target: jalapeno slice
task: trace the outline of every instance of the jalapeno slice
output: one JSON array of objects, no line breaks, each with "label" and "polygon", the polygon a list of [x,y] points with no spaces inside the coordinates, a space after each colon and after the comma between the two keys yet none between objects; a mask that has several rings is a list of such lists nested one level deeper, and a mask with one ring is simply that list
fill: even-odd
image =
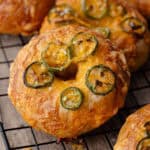
[{"label": "jalapeno slice", "polygon": [[49,70],[48,72],[48,68],[41,62],[33,62],[33,63],[29,65],[26,69],[24,73],[23,80],[24,78],[24,83],[27,87],[34,88],[38,88],[45,87],[51,85],[51,84],[53,81],[54,76],[53,75]]},{"label": "jalapeno slice", "polygon": [[56,43],[49,43],[46,49],[42,52],[42,56],[41,56],[44,63],[48,66],[49,70],[53,71],[53,72],[57,71],[61,71],[65,69],[69,64],[71,59],[70,50],[67,45],[64,44],[60,42]]},{"label": "jalapeno slice", "polygon": [[138,144],[136,150],[150,150],[150,137],[146,137],[142,139]]},{"label": "jalapeno slice", "polygon": [[66,89],[62,92],[61,97],[61,105],[66,109],[74,110],[78,109],[81,105],[83,100],[83,95],[80,89],[76,87],[70,87]]},{"label": "jalapeno slice", "polygon": [[113,17],[122,16],[126,13],[125,9],[122,5],[113,3],[111,3],[109,7],[109,15]]},{"label": "jalapeno slice", "polygon": [[70,45],[71,53],[72,57],[76,58],[80,60],[84,59],[84,58],[93,53],[94,53],[98,45],[98,41],[95,36],[89,33],[85,33],[81,32],[79,33],[77,33],[74,37],[71,42],[71,47]]},{"label": "jalapeno slice", "polygon": [[124,31],[128,33],[132,33],[138,35],[143,35],[145,33],[146,29],[146,28],[143,22],[141,22],[138,18],[134,17],[130,17],[128,18],[127,18],[121,22],[121,27],[123,30]]},{"label": "jalapeno slice", "polygon": [[84,13],[88,18],[93,19],[100,19],[104,17],[107,13],[108,9],[108,4],[107,0],[92,0],[94,1],[88,0],[83,0],[81,1],[82,5],[82,9]]},{"label": "jalapeno slice", "polygon": [[88,70],[87,74],[86,75],[86,84],[87,86],[94,94],[99,95],[106,95],[111,92],[114,88],[115,87],[115,83],[116,81],[114,72],[109,68],[101,64],[102,65],[99,65],[95,66]]},{"label": "jalapeno slice", "polygon": [[52,21],[57,24],[64,24],[71,23],[73,21],[74,15],[75,14],[72,8],[69,6],[65,4],[61,4],[63,5],[58,5],[54,7],[54,8],[49,11],[48,18],[48,20],[51,24],[51,20]]},{"label": "jalapeno slice", "polygon": [[150,136],[150,121],[148,122],[146,122],[144,126],[146,129],[147,135]]},{"label": "jalapeno slice", "polygon": [[109,38],[110,34],[110,29],[106,27],[96,27],[98,28],[94,28],[93,30],[98,33],[99,33],[105,38]]}]

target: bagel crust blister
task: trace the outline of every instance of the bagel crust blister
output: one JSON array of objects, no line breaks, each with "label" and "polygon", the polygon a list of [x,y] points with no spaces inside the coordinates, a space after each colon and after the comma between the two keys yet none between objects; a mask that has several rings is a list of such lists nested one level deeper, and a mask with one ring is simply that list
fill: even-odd
[{"label": "bagel crust blister", "polygon": [[14,62],[11,67],[10,76],[10,82],[8,92],[12,102],[25,120],[32,126],[55,136],[59,138],[72,138],[92,130],[98,127],[108,120],[111,117],[117,113],[118,109],[123,106],[125,97],[127,92],[130,78],[130,74],[127,67],[126,60],[123,53],[117,50],[109,40],[105,39],[99,34],[96,32],[84,27],[80,27],[75,25],[76,26],[67,26],[56,29],[33,38],[18,54]]},{"label": "bagel crust blister", "polygon": [[148,150],[150,147],[150,104],[149,104],[138,110],[134,113],[130,115],[127,119],[125,123],[121,129],[116,143],[114,147],[114,150]]}]

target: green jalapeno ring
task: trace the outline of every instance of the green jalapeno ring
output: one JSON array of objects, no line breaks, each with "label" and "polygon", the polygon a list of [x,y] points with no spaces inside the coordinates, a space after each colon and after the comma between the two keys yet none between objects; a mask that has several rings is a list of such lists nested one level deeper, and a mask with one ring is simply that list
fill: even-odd
[{"label": "green jalapeno ring", "polygon": [[[65,109],[72,110],[77,110],[81,105],[83,101],[83,95],[80,89],[76,87],[68,87],[70,88],[66,88],[61,94],[60,99],[61,104]],[[69,99],[70,97],[68,96],[76,96],[76,100],[75,98],[73,99]],[[70,95],[67,93],[67,91],[68,93],[70,89]],[[72,92],[74,93],[71,93]]]},{"label": "green jalapeno ring", "polygon": [[[81,60],[90,55],[94,54],[94,53],[96,50],[98,46],[98,42],[97,38],[93,35],[89,33],[80,32],[78,33],[72,38],[71,43],[69,47],[70,47],[71,53],[72,58],[79,58],[79,60]],[[79,45],[84,44],[84,41],[85,40],[85,42],[94,42],[95,45],[94,46],[92,49],[89,48],[90,51],[89,52],[87,48],[86,51],[83,52],[81,51],[83,54],[80,55],[82,56],[78,56],[80,54],[79,51],[76,51],[80,49],[78,47],[78,49],[74,47],[77,46],[81,46]],[[80,39],[80,35],[81,37],[82,38],[82,36],[88,39],[84,39]],[[89,36],[89,38],[87,38],[87,37]],[[83,56],[81,55],[85,55]],[[76,53],[78,54],[75,54]]]},{"label": "green jalapeno ring", "polygon": [[[32,88],[36,88],[34,89],[45,87],[50,86],[54,79],[54,76],[52,72],[48,71],[48,68],[46,68],[46,67],[43,63],[43,62],[36,61],[32,63],[25,69],[25,71],[23,75],[23,81],[26,86]],[[27,81],[27,77],[29,69],[34,65],[40,65],[41,68],[42,66],[43,64],[43,66],[47,71],[45,71],[39,75],[41,75],[41,79],[42,78],[46,77],[44,78],[49,77],[51,78],[46,82],[45,80],[43,83],[30,83]],[[34,74],[35,74],[34,70],[33,73]],[[33,75],[32,76],[33,78]]]},{"label": "green jalapeno ring", "polygon": [[[125,19],[121,22],[121,24],[120,25],[123,31],[128,33],[132,33],[138,35],[142,35],[146,32],[146,28],[144,23],[140,21],[137,17],[129,17]],[[134,23],[139,23],[137,25]],[[137,30],[140,30],[141,28],[141,32]]]},{"label": "green jalapeno ring", "polygon": [[[110,68],[105,66],[101,64],[99,65],[97,65],[92,67],[87,71],[85,79],[86,83],[85,83],[87,87],[88,87],[90,91],[96,95],[100,95],[104,96],[110,93],[111,92],[112,92],[116,85],[116,78],[115,74]],[[107,71],[111,74],[113,79],[113,83],[112,84],[110,83],[104,83],[98,80],[95,81],[95,85],[91,85],[93,84],[89,81],[89,77],[91,73],[94,69],[101,69],[102,71]],[[108,89],[104,91],[96,91],[96,86],[99,84],[101,87],[103,84],[107,86],[109,85],[111,87],[108,87]],[[105,72],[102,72],[102,73],[103,74]]]},{"label": "green jalapeno ring", "polygon": [[150,135],[150,121],[149,121],[145,123],[144,126],[146,128],[146,132],[149,137]]},{"label": "green jalapeno ring", "polygon": [[[146,150],[142,148],[150,148],[150,137],[146,137],[140,140],[139,143],[137,144],[136,150]],[[148,146],[148,147],[143,147],[143,143],[148,140],[149,143],[149,145],[146,145],[146,146]],[[144,146],[145,146],[145,145]]]},{"label": "green jalapeno ring", "polygon": [[[122,16],[126,14],[126,10],[121,4],[117,4],[113,3],[114,4],[110,3],[109,6],[109,16],[113,17]],[[112,12],[113,9],[114,11],[114,9],[118,12]],[[113,14],[113,13],[117,13],[118,14]]]},{"label": "green jalapeno ring", "polygon": [[110,29],[107,27],[96,27],[98,28],[94,28],[93,30],[98,33],[102,34],[104,38],[109,38],[111,33]]},{"label": "green jalapeno ring", "polygon": [[42,50],[41,56],[43,63],[44,61],[45,66],[47,66],[49,70],[49,71],[53,72],[57,72],[62,71],[66,68],[68,67],[71,62],[71,57],[72,59],[71,54],[71,52],[69,47],[67,45],[63,44],[62,46],[66,46],[66,50],[65,48],[66,52],[66,56],[68,57],[67,60],[63,66],[59,67],[53,67],[49,65],[45,57],[47,51],[48,51],[49,48],[51,44],[55,44],[58,45],[55,43],[48,43],[48,44],[47,48],[43,51]]},{"label": "green jalapeno ring", "polygon": [[[75,14],[74,10],[68,5],[66,4],[60,4],[62,5],[57,5],[50,10],[48,14],[48,22],[51,23],[51,19],[50,15],[53,13],[56,13],[60,16],[58,17],[63,17],[63,15],[68,14],[72,16],[76,15]],[[74,21],[72,19],[70,20],[71,19],[65,20],[62,18],[62,20],[54,23],[59,23],[57,24],[61,23],[60,24],[65,22],[69,22],[72,21],[70,22]],[[56,10],[60,8],[61,10],[60,11]]]},{"label": "green jalapeno ring", "polygon": [[108,0],[104,0],[104,4],[107,5],[105,7],[101,12],[100,14],[99,12],[100,16],[95,16],[90,14],[89,10],[90,8],[87,9],[87,0],[82,0],[81,3],[83,13],[84,11],[85,16],[86,16],[91,19],[98,20],[96,19],[101,19],[107,14],[108,10]]}]

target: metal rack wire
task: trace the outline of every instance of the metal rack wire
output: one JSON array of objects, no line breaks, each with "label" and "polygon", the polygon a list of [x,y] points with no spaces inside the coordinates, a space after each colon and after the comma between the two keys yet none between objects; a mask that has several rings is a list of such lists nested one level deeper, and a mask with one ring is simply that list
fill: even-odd
[{"label": "metal rack wire", "polygon": [[[20,120],[19,116],[15,117],[14,113],[16,114],[15,110],[9,102],[7,91],[9,76],[9,67],[18,51],[22,46],[28,42],[28,39],[21,36],[13,36],[1,35],[0,38],[0,114],[2,114],[2,118],[0,118],[0,138],[3,142],[0,145],[0,150],[8,150],[21,149],[30,148],[34,150],[49,150],[53,149],[62,150],[67,150],[71,149],[69,145],[64,142],[57,144],[57,140],[53,137],[47,135],[43,133],[36,131],[22,121],[14,125],[15,119]],[[131,85],[126,101],[125,107],[115,116],[101,127],[95,130],[80,137],[83,141],[85,150],[112,150],[119,130],[123,123],[124,123],[125,119],[129,114],[145,104],[150,103],[150,59],[149,62],[140,70],[132,75]],[[5,114],[6,110],[11,115],[12,120],[8,120]],[[18,138],[20,142],[20,140],[24,140],[21,143],[13,140]],[[6,108],[2,107],[6,104]],[[28,140],[28,138],[31,139],[32,140]]]}]

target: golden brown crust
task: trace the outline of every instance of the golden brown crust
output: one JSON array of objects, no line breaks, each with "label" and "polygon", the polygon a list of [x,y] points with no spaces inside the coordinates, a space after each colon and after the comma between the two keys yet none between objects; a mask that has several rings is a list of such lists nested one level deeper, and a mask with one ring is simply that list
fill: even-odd
[{"label": "golden brown crust", "polygon": [[[25,120],[31,125],[36,128],[44,131],[57,137],[62,138],[68,138],[75,137],[81,134],[89,131],[100,126],[101,125],[112,116],[117,113],[118,109],[123,106],[125,97],[127,92],[130,78],[124,55],[120,52],[117,52],[113,47],[110,41],[104,39],[99,35],[85,28],[77,26],[67,26],[42,34],[37,37],[32,39],[19,53],[11,68],[9,89],[8,92],[13,104],[14,104]],[[77,63],[78,71],[75,79],[71,80],[64,81],[56,77],[51,87],[40,89],[34,89],[28,88],[24,85],[22,77],[26,67],[34,61],[40,59],[40,53],[46,41],[46,43],[52,40],[59,40],[68,43],[76,33],[81,32],[88,32],[95,35],[99,41],[99,45],[95,54],[88,57],[85,61]],[[115,72],[117,80],[116,87],[112,92],[105,96],[96,96],[86,87],[85,82],[85,75],[88,69],[93,66],[99,64],[103,64],[111,68]],[[71,111],[63,108],[60,103],[60,94],[63,90],[70,86],[74,86],[80,88],[84,95],[83,103],[80,108],[75,111]]]},{"label": "golden brown crust", "polygon": [[38,29],[39,28],[44,17],[47,13],[54,2],[54,0],[0,0],[0,33],[16,34],[20,34],[27,35],[32,33]]},{"label": "golden brown crust", "polygon": [[[131,71],[135,71],[145,63],[149,55],[149,46],[150,44],[145,43],[146,37],[145,35],[142,39],[138,37],[133,34],[127,33],[122,30],[120,24],[124,19],[132,16],[137,18],[147,26],[146,23],[145,19],[134,9],[125,1],[123,0],[109,0],[109,3],[115,3],[122,5],[127,12],[127,14],[123,17],[124,16],[111,17],[107,15],[103,18],[99,20],[95,20],[87,18],[84,14],[81,7],[81,0],[57,0],[55,5],[69,4],[67,5],[71,6],[76,13],[75,20],[78,20],[72,23],[75,24],[79,23],[79,24],[90,28],[99,27],[106,27],[110,28],[111,32],[110,39],[117,45],[119,49],[123,49],[125,53],[129,67]],[[58,24],[52,21],[51,24],[48,20],[48,17],[46,16],[41,28],[40,33],[45,32],[50,30],[51,29],[58,28],[59,26]],[[144,48],[140,49],[141,47],[141,42]]]},{"label": "golden brown crust", "polygon": [[141,139],[145,137],[144,126],[145,123],[149,121],[150,121],[150,104],[148,105],[147,105],[137,111],[129,116],[126,121],[121,130],[120,131],[117,141],[116,145],[114,146],[114,150],[136,150],[136,147],[138,143]]},{"label": "golden brown crust", "polygon": [[146,17],[150,18],[150,1],[148,0],[127,0],[128,3],[132,5],[131,6],[136,8],[137,9]]}]

